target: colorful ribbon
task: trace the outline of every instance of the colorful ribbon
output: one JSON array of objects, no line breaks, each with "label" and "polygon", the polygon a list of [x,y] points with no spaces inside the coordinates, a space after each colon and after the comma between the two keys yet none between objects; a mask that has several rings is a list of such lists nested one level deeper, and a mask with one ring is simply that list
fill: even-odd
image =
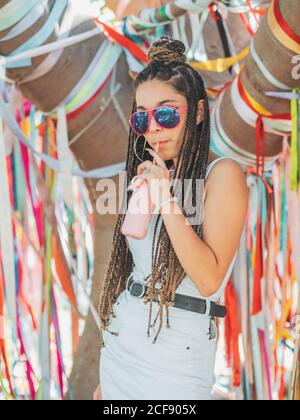
[{"label": "colorful ribbon", "polygon": [[276,39],[285,47],[289,50],[296,54],[300,54],[300,41],[299,37],[289,26],[283,16],[283,5],[282,0],[273,0],[272,4],[268,10],[267,17],[270,30]]},{"label": "colorful ribbon", "polygon": [[[299,100],[300,99],[296,98],[291,100],[291,105],[292,127],[291,150],[291,190],[297,190],[299,184],[300,178],[300,164],[299,160],[300,150],[300,129],[299,110],[300,106],[299,105]],[[294,88],[292,93],[299,94],[300,90],[299,88]]]},{"label": "colorful ribbon", "polygon": [[200,63],[196,62],[190,62],[189,64],[194,68],[198,70],[202,70],[214,72],[223,72],[227,70],[235,64],[243,60],[249,53],[249,47],[247,47],[242,51],[238,55],[226,58],[221,58]]},{"label": "colorful ribbon", "polygon": [[[60,0],[59,2],[55,2],[47,20],[43,27],[34,35],[32,37],[11,53],[8,56],[8,57],[16,55],[42,45],[50,37],[54,30],[55,26],[65,10],[68,4],[68,0]],[[32,65],[32,59],[25,59],[14,63],[7,63],[6,67],[11,68],[28,67]]]},{"label": "colorful ribbon", "polygon": [[6,30],[14,25],[23,18],[31,11],[33,7],[35,7],[39,0],[11,0],[4,6],[0,10],[0,31]]}]

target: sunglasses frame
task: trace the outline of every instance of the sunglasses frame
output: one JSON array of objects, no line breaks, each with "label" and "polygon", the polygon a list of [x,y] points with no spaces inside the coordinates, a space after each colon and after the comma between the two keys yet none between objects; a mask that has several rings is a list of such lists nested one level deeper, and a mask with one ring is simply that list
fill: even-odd
[{"label": "sunglasses frame", "polygon": [[[146,134],[149,130],[149,128],[152,115],[157,125],[164,129],[172,129],[178,126],[180,122],[180,114],[185,111],[188,110],[188,105],[187,105],[180,107],[164,105],[162,105],[157,107],[149,109],[134,112],[131,116],[129,120],[129,123],[132,129],[135,133],[136,134],[140,136]],[[154,111],[161,108],[168,108],[175,109],[179,114],[179,120],[176,126],[170,128],[164,127],[158,123],[154,116],[153,115],[153,111]],[[132,120],[133,116],[139,113],[147,113],[148,115],[148,123],[147,130],[146,132],[142,134],[137,132],[136,131],[133,127]]]}]

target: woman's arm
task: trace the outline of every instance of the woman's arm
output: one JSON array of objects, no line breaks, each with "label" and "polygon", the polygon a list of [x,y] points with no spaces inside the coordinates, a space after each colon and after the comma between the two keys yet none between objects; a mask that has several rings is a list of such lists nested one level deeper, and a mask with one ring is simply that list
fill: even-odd
[{"label": "woman's arm", "polygon": [[93,396],[93,400],[102,400],[101,386],[100,383],[94,392]]},{"label": "woman's arm", "polygon": [[165,206],[172,211],[164,213],[164,207],[160,210],[172,244],[176,254],[185,272],[195,283],[202,296],[208,297],[217,291],[224,278],[233,257],[238,247],[247,213],[249,192],[246,182],[246,178],[239,164],[231,160],[222,160],[215,165],[207,178],[206,183],[207,194],[204,205],[203,240],[196,234],[191,225],[187,224],[184,216],[175,202]]},{"label": "woman's arm", "polygon": [[[93,394],[93,400],[102,400],[101,384],[99,384],[95,390]],[[100,360],[101,358],[101,350],[100,352]]]}]

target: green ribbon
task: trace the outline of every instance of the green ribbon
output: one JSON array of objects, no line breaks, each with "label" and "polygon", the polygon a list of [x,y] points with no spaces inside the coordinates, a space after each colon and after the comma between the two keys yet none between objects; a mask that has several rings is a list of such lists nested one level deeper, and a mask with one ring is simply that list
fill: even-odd
[{"label": "green ribbon", "polygon": [[14,400],[14,399],[11,395],[7,390],[4,384],[4,382],[0,371],[0,384],[1,390],[6,400]]},{"label": "green ribbon", "polygon": [[[299,175],[299,159],[300,137],[299,112],[299,99],[295,98],[296,99],[291,99],[291,106],[292,128],[291,151],[291,190],[295,191],[298,187],[298,183],[300,178]],[[295,87],[293,90],[294,93],[299,93],[300,89]]]}]

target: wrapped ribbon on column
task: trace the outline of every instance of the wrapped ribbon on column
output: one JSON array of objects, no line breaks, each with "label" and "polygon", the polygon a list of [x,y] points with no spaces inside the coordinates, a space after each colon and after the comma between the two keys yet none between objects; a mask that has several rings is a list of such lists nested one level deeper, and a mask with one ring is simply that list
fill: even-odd
[{"label": "wrapped ribbon on column", "polygon": [[[61,0],[54,3],[53,7],[47,20],[43,27],[31,38],[25,42],[15,50],[8,55],[13,56],[44,44],[54,31],[56,26],[57,22],[61,17],[68,4],[68,0]],[[12,69],[10,68],[15,68],[30,67],[32,64],[32,58],[27,58],[29,59],[24,59],[17,62],[11,63],[7,63],[6,67]],[[33,2],[36,3],[36,0]]]},{"label": "wrapped ribbon on column", "polygon": [[284,13],[282,0],[273,0],[271,5],[268,10],[267,17],[270,29],[277,41],[289,50],[297,54],[300,54],[300,36],[291,28],[289,24],[286,20],[283,14]]},{"label": "wrapped ribbon on column", "polygon": [[[19,21],[6,35],[0,38],[0,42],[8,41],[15,38],[23,33],[35,24],[41,17],[48,7],[48,0],[36,0],[35,4],[36,3],[26,16]],[[20,1],[17,1],[18,7],[20,7]],[[30,4],[26,0],[27,5]],[[2,13],[2,8],[1,11]]]},{"label": "wrapped ribbon on column", "polygon": [[[264,175],[265,161],[264,151],[265,147],[265,124],[264,119],[269,120],[268,119],[276,121],[276,120],[291,121],[291,114],[273,114],[265,109],[257,102],[250,95],[246,90],[242,83],[240,75],[237,78],[237,85],[240,96],[244,103],[248,106],[250,110],[256,114],[256,170],[257,176],[261,176],[264,183],[265,181]],[[260,157],[261,159],[261,167],[260,164]],[[259,167],[261,169],[259,172]]]},{"label": "wrapped ribbon on column", "polygon": [[4,31],[12,27],[22,19],[35,7],[39,0],[11,0],[5,5],[0,9],[0,31]]}]

